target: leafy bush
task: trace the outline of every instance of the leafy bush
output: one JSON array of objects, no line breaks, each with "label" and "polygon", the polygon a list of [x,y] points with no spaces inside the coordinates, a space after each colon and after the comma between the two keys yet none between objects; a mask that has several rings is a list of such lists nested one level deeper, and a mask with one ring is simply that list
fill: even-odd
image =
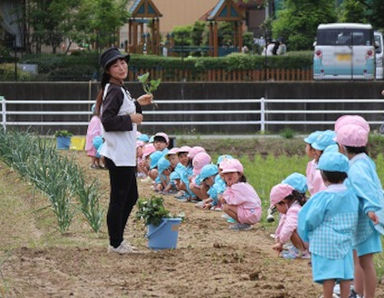
[{"label": "leafy bush", "polygon": [[138,210],[136,214],[136,219],[143,220],[146,226],[151,224],[157,226],[160,224],[163,218],[169,218],[170,214],[168,210],[166,210],[163,204],[163,197],[157,197],[153,196],[149,199],[138,199]]},{"label": "leafy bush", "polygon": [[[312,68],[312,51],[306,51],[304,52],[296,52],[281,56],[266,57],[259,55],[254,55],[235,53],[222,57],[190,57],[182,59],[177,57],[165,57],[161,56],[132,54],[129,64],[129,69],[136,77],[144,68],[146,72],[151,69],[166,71],[162,80],[171,79],[175,77],[178,70],[188,70],[192,72],[192,76],[198,78],[199,74],[208,70],[221,69],[230,71],[235,70],[264,69],[266,65],[270,69],[308,69]],[[83,52],[75,56],[71,56],[48,54],[39,56],[33,55],[27,56],[23,58],[22,63],[27,63],[38,64],[39,73],[38,77],[49,80],[89,80],[95,78],[96,73],[100,73],[101,70],[98,65],[97,54],[92,52]]]},{"label": "leafy bush", "polygon": [[[13,63],[3,63],[5,64],[0,64],[0,81],[11,81],[15,80],[15,64]],[[17,69],[17,80],[23,80],[21,81],[29,80],[33,79],[33,75],[27,72]]]},{"label": "leafy bush", "polygon": [[295,133],[295,131],[293,129],[289,128],[285,128],[285,129],[281,131],[280,135],[285,138],[288,139],[290,139],[294,137]]},{"label": "leafy bush", "polygon": [[69,137],[73,135],[72,133],[67,130],[59,130],[55,132],[55,137]]}]

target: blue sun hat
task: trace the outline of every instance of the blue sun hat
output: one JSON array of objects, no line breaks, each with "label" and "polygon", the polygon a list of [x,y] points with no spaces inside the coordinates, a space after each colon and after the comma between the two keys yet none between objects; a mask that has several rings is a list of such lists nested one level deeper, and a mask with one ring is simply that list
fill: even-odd
[{"label": "blue sun hat", "polygon": [[138,136],[137,139],[137,140],[145,142],[149,142],[149,136],[146,134],[142,134]]},{"label": "blue sun hat", "polygon": [[163,153],[160,151],[157,151],[153,152],[150,156],[150,169],[153,169],[157,167],[158,161],[159,161],[162,156],[163,158]]},{"label": "blue sun hat", "polygon": [[339,152],[339,148],[337,144],[334,144],[330,145],[324,149],[323,153],[330,152]]},{"label": "blue sun hat", "polygon": [[319,160],[317,168],[324,171],[337,172],[342,172],[347,173],[349,169],[349,163],[348,158],[344,155],[338,152],[327,152],[322,154]]},{"label": "blue sun hat", "polygon": [[286,177],[281,183],[282,184],[287,184],[294,188],[297,191],[301,193],[305,194],[308,188],[307,185],[307,180],[305,175],[295,172]]},{"label": "blue sun hat", "polygon": [[168,159],[166,159],[163,155],[159,160],[157,164],[158,170],[160,175],[162,173],[170,167],[171,165]]},{"label": "blue sun hat", "polygon": [[309,134],[305,139],[304,137],[304,142],[308,143],[309,144],[315,143],[314,142],[318,136],[322,134],[324,132],[322,131],[316,131]]},{"label": "blue sun hat", "polygon": [[173,181],[179,179],[181,179],[180,175],[178,174],[180,173],[178,173],[174,171],[174,173],[173,171],[170,175],[170,180]]},{"label": "blue sun hat", "polygon": [[234,158],[230,155],[220,155],[217,160],[217,161],[216,165],[219,166],[222,161],[226,159],[232,159]]},{"label": "blue sun hat", "polygon": [[336,143],[334,139],[336,138],[336,133],[332,130],[326,130],[316,138],[316,140],[311,144],[312,148],[317,149],[315,150],[323,151],[329,146]]},{"label": "blue sun hat", "polygon": [[200,173],[196,178],[195,181],[197,185],[201,185],[202,182],[207,178],[218,174],[218,168],[216,165],[212,164],[208,164],[203,167]]}]

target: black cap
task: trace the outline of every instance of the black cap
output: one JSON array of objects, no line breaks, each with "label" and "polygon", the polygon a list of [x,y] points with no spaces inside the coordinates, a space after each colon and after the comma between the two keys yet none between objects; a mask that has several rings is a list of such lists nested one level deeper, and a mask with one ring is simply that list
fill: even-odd
[{"label": "black cap", "polygon": [[100,59],[100,64],[103,68],[104,70],[113,62],[118,59],[125,59],[128,64],[130,57],[130,55],[122,55],[118,48],[114,47],[113,47],[106,50],[101,54]]}]

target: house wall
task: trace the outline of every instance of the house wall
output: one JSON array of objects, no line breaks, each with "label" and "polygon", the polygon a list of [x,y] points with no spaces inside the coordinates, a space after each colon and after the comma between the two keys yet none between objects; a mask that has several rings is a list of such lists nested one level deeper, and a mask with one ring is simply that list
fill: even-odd
[{"label": "house wall", "polygon": [[[164,16],[160,18],[160,31],[162,35],[166,35],[168,33],[172,31],[175,26],[179,26],[192,24],[205,14],[209,10],[211,9],[217,4],[218,0],[153,0],[153,2],[162,14]],[[128,39],[128,24],[125,24],[120,30],[120,43],[124,43],[124,41]]]}]

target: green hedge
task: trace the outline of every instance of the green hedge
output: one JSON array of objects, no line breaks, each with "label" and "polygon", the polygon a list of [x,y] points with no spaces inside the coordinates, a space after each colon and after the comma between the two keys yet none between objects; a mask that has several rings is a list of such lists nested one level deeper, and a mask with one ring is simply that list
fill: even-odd
[{"label": "green hedge", "polygon": [[[191,70],[195,73],[200,73],[212,69],[236,70],[263,69],[266,67],[270,69],[310,69],[312,66],[312,52],[308,51],[304,52],[292,52],[285,56],[276,56],[268,57],[257,55],[250,55],[238,53],[234,53],[224,57],[187,57],[183,59],[176,57],[168,57],[149,55],[142,55],[132,54],[129,64],[130,71],[135,71],[139,69],[160,69],[165,70],[167,76],[172,76],[176,69],[182,69]],[[22,58],[20,63],[25,63],[38,64],[39,78],[47,80],[88,80],[94,78],[99,74],[101,70],[98,65],[98,55],[94,52],[82,52],[75,55],[50,54],[38,55],[29,55]]]}]

